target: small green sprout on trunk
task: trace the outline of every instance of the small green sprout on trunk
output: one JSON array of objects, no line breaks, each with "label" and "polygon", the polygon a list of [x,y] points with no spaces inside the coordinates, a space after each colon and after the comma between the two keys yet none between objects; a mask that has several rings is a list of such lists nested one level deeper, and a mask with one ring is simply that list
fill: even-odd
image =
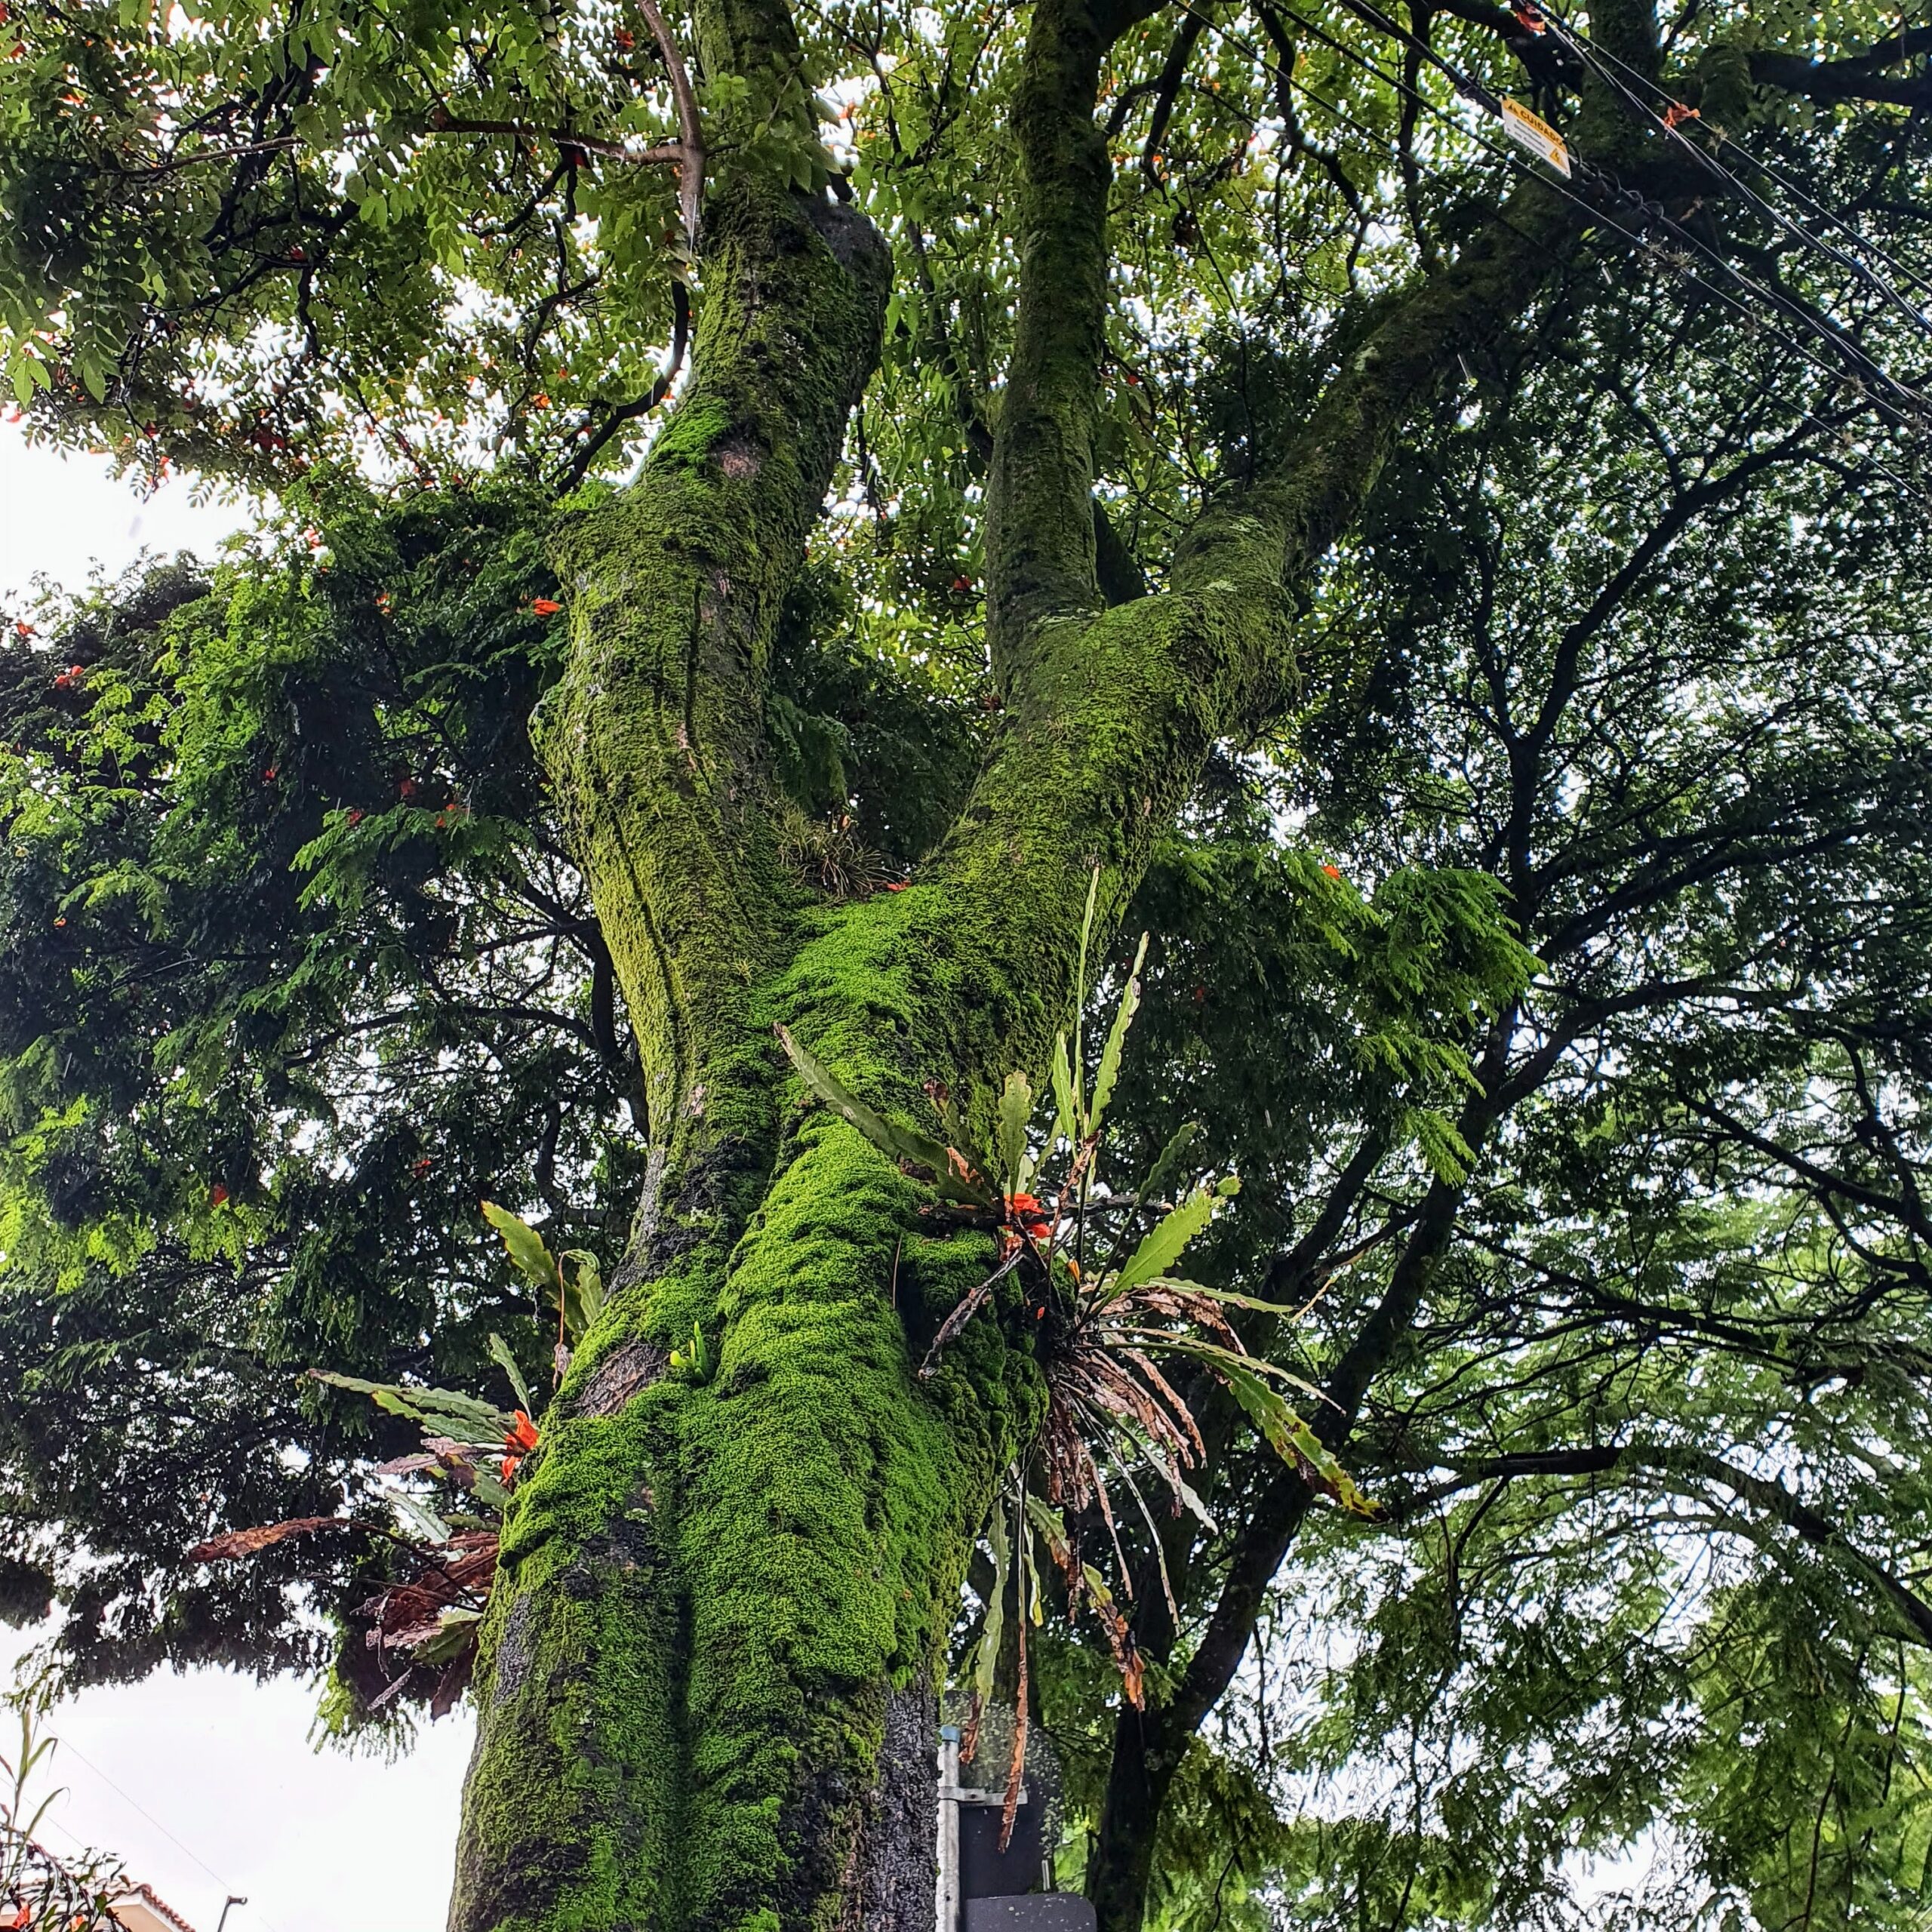
[{"label": "small green sprout on trunk", "polygon": [[1023,1284],[1025,1313],[1037,1332],[1049,1397],[1041,1430],[1010,1469],[988,1529],[995,1577],[971,1683],[973,1706],[961,1755],[970,1758],[1005,1629],[1005,1595],[1015,1591],[1020,1690],[1001,1843],[1010,1835],[1026,1737],[1027,1627],[1042,1622],[1041,1556],[1061,1574],[1069,1617],[1086,1599],[1105,1629],[1127,1698],[1141,1704],[1143,1672],[1128,1620],[1105,1574],[1079,1553],[1080,1521],[1110,1545],[1115,1586],[1131,1599],[1133,1581],[1118,1537],[1117,1509],[1130,1502],[1143,1521],[1171,1614],[1180,1617],[1143,1482],[1150,1472],[1166,1490],[1174,1513],[1187,1509],[1212,1528],[1209,1509],[1188,1478],[1205,1460],[1205,1444],[1188,1399],[1170,1378],[1174,1364],[1225,1389],[1279,1456],[1346,1511],[1371,1517],[1375,1508],[1281,1390],[1284,1385],[1318,1397],[1312,1384],[1247,1350],[1228,1315],[1231,1309],[1292,1318],[1297,1310],[1211,1287],[1173,1272],[1184,1253],[1240,1188],[1235,1175],[1202,1180],[1171,1202],[1166,1198],[1200,1131],[1184,1124],[1131,1194],[1112,1191],[1101,1178],[1106,1121],[1140,997],[1149,938],[1143,933],[1089,1085],[1080,1030],[1099,875],[1091,882],[1078,947],[1073,1025],[1056,1038],[1051,1065],[1052,1112],[1043,1129],[1035,1129],[1035,1094],[1023,1069],[1008,1075],[996,1106],[992,1153],[972,1146],[942,1085],[927,1088],[950,1140],[943,1143],[887,1120],[852,1094],[781,1025],[777,1035],[808,1090],[876,1146],[997,1236],[998,1264],[950,1311],[918,1372],[929,1378],[941,1354],[1011,1277]]}]

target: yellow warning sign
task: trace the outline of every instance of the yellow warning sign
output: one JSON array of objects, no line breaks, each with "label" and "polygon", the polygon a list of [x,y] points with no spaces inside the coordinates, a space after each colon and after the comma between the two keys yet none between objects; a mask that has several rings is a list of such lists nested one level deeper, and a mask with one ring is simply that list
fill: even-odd
[{"label": "yellow warning sign", "polygon": [[1571,177],[1571,168],[1567,146],[1561,136],[1531,110],[1512,99],[1504,97],[1500,103],[1501,118],[1506,135],[1518,145],[1530,152],[1565,177]]}]

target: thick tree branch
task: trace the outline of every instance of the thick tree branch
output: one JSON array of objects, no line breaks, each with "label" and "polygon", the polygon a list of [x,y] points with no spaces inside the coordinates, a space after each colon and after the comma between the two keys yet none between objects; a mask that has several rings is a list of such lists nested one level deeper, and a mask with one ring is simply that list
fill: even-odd
[{"label": "thick tree branch", "polygon": [[987,503],[987,632],[995,678],[1009,688],[1032,629],[1044,617],[1092,612],[1097,607],[1093,448],[1100,369],[1104,352],[1108,261],[1105,229],[1112,173],[1104,134],[1094,118],[1107,41],[1089,0],[1043,0],[1035,8],[1011,116],[1022,168],[1018,226],[1020,269],[1013,346],[998,414]]},{"label": "thick tree branch", "polygon": [[571,524],[561,539],[561,573],[572,601],[573,648],[564,681],[546,705],[542,747],[574,826],[645,1059],[648,1105],[675,1171],[687,1149],[752,1131],[727,1092],[716,1056],[742,1053],[742,1006],[752,980],[782,952],[788,891],[779,866],[763,759],[764,680],[771,638],[841,448],[847,415],[877,358],[888,269],[884,245],[863,216],[807,197],[743,185],[722,195],[712,210],[692,382],[631,491]]},{"label": "thick tree branch", "polygon": [[680,128],[679,156],[680,208],[688,246],[695,254],[701,239],[701,211],[706,160],[700,118],[695,96],[682,54],[655,0],[637,0],[651,29],[671,85]]},{"label": "thick tree branch", "polygon": [[1211,506],[1186,537],[1176,559],[1173,580],[1181,592],[1236,592],[1261,608],[1278,612],[1287,586],[1327,549],[1359,512],[1411,415],[1465,355],[1481,351],[1515,320],[1567,251],[1582,226],[1576,209],[1527,180],[1456,260],[1386,306],[1379,321],[1351,352],[1282,461],[1269,474]]},{"label": "thick tree branch", "polygon": [[1921,110],[1932,106],[1932,66],[1922,66],[1916,73],[1894,77],[1884,70],[1932,53],[1932,27],[1918,26],[1905,29],[1877,44],[1863,54],[1832,61],[1817,61],[1804,56],[1768,50],[1752,50],[1748,57],[1750,78],[1758,85],[1820,100],[1884,102]]}]

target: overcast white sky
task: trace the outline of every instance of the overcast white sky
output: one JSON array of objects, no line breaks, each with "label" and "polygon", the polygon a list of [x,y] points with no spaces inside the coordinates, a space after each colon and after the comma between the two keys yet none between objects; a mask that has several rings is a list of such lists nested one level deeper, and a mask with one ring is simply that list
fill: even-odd
[{"label": "overcast white sky", "polygon": [[[66,1792],[51,1814],[48,1834],[57,1850],[82,1841],[117,1853],[201,1932],[214,1932],[229,1892],[249,1899],[229,1916],[229,1932],[432,1932],[445,1921],[462,1774],[472,1735],[466,1712],[444,1719],[398,1764],[313,1748],[307,1740],[315,1703],[312,1688],[287,1679],[262,1685],[229,1672],[163,1674],[131,1687],[92,1690],[57,1711],[50,1727],[63,1741],[54,1769]],[[16,602],[38,572],[62,586],[79,589],[97,567],[114,576],[144,550],[168,555],[184,547],[208,555],[248,518],[238,506],[195,507],[180,481],[144,502],[109,475],[106,462],[27,450],[17,426],[0,425],[0,602]],[[0,1688],[11,1682],[22,1638],[0,1627]]]}]

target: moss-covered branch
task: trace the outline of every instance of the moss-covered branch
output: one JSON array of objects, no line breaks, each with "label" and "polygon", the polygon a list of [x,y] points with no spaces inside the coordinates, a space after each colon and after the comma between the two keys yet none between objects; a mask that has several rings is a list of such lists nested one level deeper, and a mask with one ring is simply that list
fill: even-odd
[{"label": "moss-covered branch", "polygon": [[740,185],[713,197],[694,380],[631,490],[569,524],[558,546],[571,601],[573,645],[566,675],[544,718],[543,750],[573,828],[642,1048],[651,1117],[674,1176],[701,1149],[747,1138],[768,1153],[768,1074],[742,1066],[748,990],[785,955],[792,891],[777,863],[762,746],[764,675],[772,634],[839,452],[846,417],[875,359],[888,272],[884,247],[863,217],[805,197]]},{"label": "moss-covered branch", "polygon": [[1020,273],[1012,349],[997,418],[987,505],[987,629],[995,675],[1008,684],[1033,626],[1043,616],[1097,608],[1094,518],[1091,504],[1097,385],[1103,355],[1109,258],[1106,231],[1111,168],[1104,133],[1093,118],[1107,41],[1091,0],[1041,0],[1034,10],[1011,117],[1021,171],[1018,229]]},{"label": "moss-covered branch", "polygon": [[801,202],[724,198],[715,209],[697,379],[633,492],[569,537],[576,648],[547,741],[639,1027],[677,1198],[573,1368],[511,1521],[478,1682],[483,1718],[464,1835],[457,1932],[645,1925],[738,1928],[918,1923],[931,1909],[922,1887],[934,1674],[975,1531],[1000,1471],[1031,1430],[1041,1385],[1021,1323],[976,1322],[931,1385],[912,1376],[918,1342],[986,1269],[985,1237],[925,1234],[914,1184],[823,1110],[782,1115],[769,1028],[781,1020],[871,1105],[915,1118],[928,1076],[983,1106],[1007,1069],[1037,1065],[1069,1008],[1073,947],[1089,868],[1102,867],[1103,918],[1115,919],[1215,742],[1278,718],[1294,693],[1294,585],[1364,502],[1406,422],[1463,352],[1521,311],[1577,229],[1567,206],[1530,187],[1457,263],[1389,306],[1310,418],[1284,468],[1202,520],[1164,595],[1099,608],[1090,427],[1104,278],[1105,163],[1090,113],[1102,42],[1091,20],[1049,6],[1035,21],[1043,96],[1020,115],[1040,171],[1086,183],[1072,210],[1036,202],[1028,242],[1036,299],[1057,289],[1060,312],[1023,319],[995,454],[995,643],[1008,694],[998,743],[952,832],[909,890],[843,906],[808,906],[776,863],[759,745],[765,652],[851,402],[874,354],[884,277],[869,235]]}]

